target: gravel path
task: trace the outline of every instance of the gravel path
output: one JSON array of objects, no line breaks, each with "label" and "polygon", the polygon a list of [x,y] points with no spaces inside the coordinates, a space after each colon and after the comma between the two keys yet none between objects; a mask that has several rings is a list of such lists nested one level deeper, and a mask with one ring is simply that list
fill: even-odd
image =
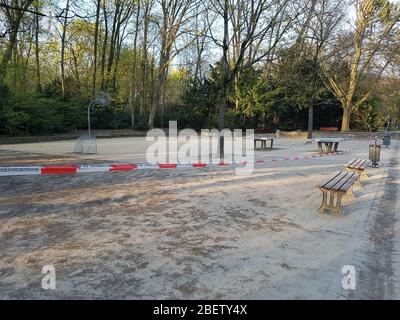
[{"label": "gravel path", "polygon": [[395,144],[391,158],[388,163],[387,174],[379,183],[383,190],[383,194],[375,198],[365,224],[366,228],[364,236],[363,234],[364,243],[360,253],[357,255],[362,258],[357,265],[359,271],[358,288],[349,297],[355,299],[394,299],[396,295],[394,283],[400,280],[394,277],[394,260],[399,260],[400,244],[395,239],[395,225],[399,218],[400,213],[396,208],[398,205],[400,171],[399,150],[399,144]]},{"label": "gravel path", "polygon": [[[283,160],[283,156],[301,154],[302,149],[312,154],[314,146],[305,146],[303,141],[281,141],[277,150],[259,153],[265,159],[276,158],[280,160],[259,165],[251,176],[237,176],[231,168],[215,168],[97,173],[74,175],[0,177],[0,299],[46,299],[60,298],[183,299],[241,299],[339,299],[396,298],[400,295],[399,222],[399,146],[382,150],[382,161],[378,169],[368,169],[369,179],[353,192],[357,199],[344,201],[344,216],[338,217],[316,213],[322,196],[315,186],[353,157],[366,157],[367,141],[350,141],[342,144],[349,153],[315,159]],[[68,156],[51,156],[1,149],[0,155],[6,155],[3,164],[20,163],[66,163],[82,161]],[[41,289],[42,267],[48,264],[55,265],[58,288],[48,291]],[[354,265],[357,270],[357,289],[353,291],[342,289],[343,265]]]}]

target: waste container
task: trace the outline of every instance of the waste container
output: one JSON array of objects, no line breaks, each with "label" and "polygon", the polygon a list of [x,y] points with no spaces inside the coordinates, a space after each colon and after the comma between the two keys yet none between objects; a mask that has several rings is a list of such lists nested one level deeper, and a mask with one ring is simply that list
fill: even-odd
[{"label": "waste container", "polygon": [[381,146],[377,144],[377,142],[375,138],[375,142],[373,145],[369,145],[369,160],[371,160],[373,169],[378,167],[378,163],[380,160],[380,152]]},{"label": "waste container", "polygon": [[383,140],[382,145],[386,146],[386,149],[390,144],[391,139],[390,135],[385,135],[384,137],[383,135]]}]

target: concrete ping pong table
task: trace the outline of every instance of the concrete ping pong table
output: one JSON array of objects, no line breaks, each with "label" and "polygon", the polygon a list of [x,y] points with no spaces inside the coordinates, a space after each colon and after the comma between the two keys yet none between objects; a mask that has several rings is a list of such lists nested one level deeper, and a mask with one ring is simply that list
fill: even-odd
[{"label": "concrete ping pong table", "polygon": [[[336,152],[339,144],[339,142],[344,141],[346,140],[342,138],[315,138],[314,141],[318,143],[318,149],[320,154],[325,153],[329,153]],[[323,149],[323,145],[325,145],[325,152]]]},{"label": "concrete ping pong table", "polygon": [[273,143],[274,139],[273,138],[263,137],[254,137],[254,150],[256,150],[257,142],[260,141],[261,141],[261,148],[262,150],[266,150],[267,148],[267,141],[270,141],[270,149],[273,149]]}]

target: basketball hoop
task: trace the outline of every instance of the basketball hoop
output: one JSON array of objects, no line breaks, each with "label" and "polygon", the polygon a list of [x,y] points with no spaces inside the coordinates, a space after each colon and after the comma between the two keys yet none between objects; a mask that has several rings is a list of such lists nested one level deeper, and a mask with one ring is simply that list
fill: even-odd
[{"label": "basketball hoop", "polygon": [[103,92],[97,92],[95,95],[93,101],[92,99],[93,105],[108,106],[110,103],[109,97],[107,93]]},{"label": "basketball hoop", "polygon": [[90,108],[94,105],[104,106],[104,107],[109,105],[110,104],[110,100],[108,94],[104,92],[100,91],[100,92],[95,93],[94,97],[90,102],[88,106],[87,112],[88,120],[88,136],[91,136],[91,132],[90,115]]}]

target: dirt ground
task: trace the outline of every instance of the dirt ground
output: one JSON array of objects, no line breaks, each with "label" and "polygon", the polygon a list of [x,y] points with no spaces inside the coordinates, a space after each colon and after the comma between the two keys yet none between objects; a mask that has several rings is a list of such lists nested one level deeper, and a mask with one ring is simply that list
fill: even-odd
[{"label": "dirt ground", "polygon": [[[353,191],[357,199],[344,201],[344,215],[340,217],[317,213],[322,196],[315,186],[353,157],[368,157],[368,140],[346,141],[339,146],[348,153],[312,159],[284,160],[285,156],[314,154],[316,145],[305,145],[303,140],[275,139],[276,150],[256,151],[257,159],[275,159],[279,161],[259,164],[250,176],[237,176],[231,167],[94,173],[64,175],[0,177],[0,299],[89,299],[93,298],[134,299],[394,299],[400,298],[399,186],[400,182],[399,141],[392,141],[392,147],[382,149],[381,162],[378,169],[368,168],[369,178]],[[0,147],[0,166],[10,165],[99,162],[110,159],[109,151],[94,158],[78,158],[66,152],[44,150],[48,144],[23,144],[16,146],[5,145]],[[354,265],[357,271],[357,290],[342,289],[343,265]],[[41,286],[43,265],[54,265],[56,272],[56,290],[44,290]],[[115,158],[127,160],[130,155],[122,153]],[[128,138],[119,138],[114,141],[121,143]]]}]

